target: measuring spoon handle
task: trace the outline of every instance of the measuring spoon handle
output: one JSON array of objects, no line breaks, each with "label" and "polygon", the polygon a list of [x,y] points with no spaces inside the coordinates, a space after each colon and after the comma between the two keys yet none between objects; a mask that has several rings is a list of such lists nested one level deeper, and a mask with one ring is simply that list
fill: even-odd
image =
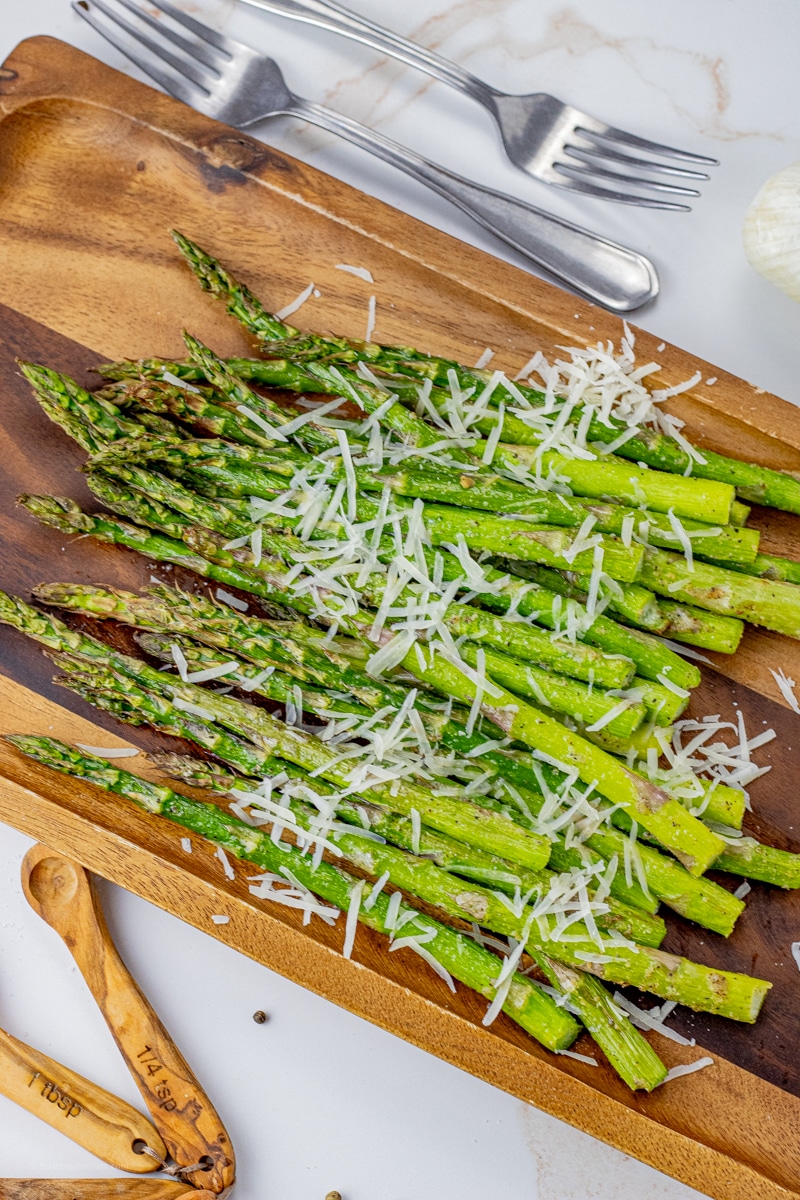
[{"label": "measuring spoon handle", "polygon": [[[150,1121],[127,1103],[0,1029],[0,1093],[117,1169],[143,1175],[158,1169],[158,1161],[141,1151],[144,1143],[163,1159],[166,1151],[163,1141]],[[3,1194],[0,1180],[0,1199]]]},{"label": "measuring spoon handle", "polygon": [[22,883],[30,904],[63,938],[101,1010],[171,1156],[182,1168],[201,1162],[204,1168],[185,1174],[194,1186],[220,1194],[234,1182],[234,1155],[228,1134],[196,1077],[120,957],[106,925],[93,880],[82,867],[38,844],[30,850],[23,861]]},{"label": "measuring spoon handle", "polygon": [[193,1189],[182,1183],[158,1179],[49,1179],[0,1179],[0,1200],[216,1200],[212,1193]]}]

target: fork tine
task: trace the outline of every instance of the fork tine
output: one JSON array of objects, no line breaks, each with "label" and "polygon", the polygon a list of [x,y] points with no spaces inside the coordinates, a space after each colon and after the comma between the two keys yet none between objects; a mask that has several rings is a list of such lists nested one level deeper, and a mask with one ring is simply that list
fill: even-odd
[{"label": "fork tine", "polygon": [[563,174],[558,181],[552,180],[556,185],[581,194],[627,204],[660,210],[682,212],[691,212],[690,206],[666,200],[620,192],[607,188],[596,186],[581,178],[574,178]]},{"label": "fork tine", "polygon": [[233,57],[233,44],[230,39],[191,17],[180,9],[176,7],[167,0],[156,0],[154,6],[160,9],[177,23],[182,25],[193,33],[201,40],[209,43],[229,57]]},{"label": "fork tine", "polygon": [[620,143],[643,152],[708,166],[719,166],[719,160],[706,156],[680,150],[666,145],[653,142],[591,118],[582,113],[576,123],[576,131],[582,134],[590,134],[608,141]]},{"label": "fork tine", "polygon": [[681,167],[666,162],[662,163],[621,153],[608,146],[593,142],[585,146],[565,144],[563,149],[568,153],[591,162],[597,159],[618,163],[625,166],[654,171],[676,177],[705,181],[711,179],[707,173]]},{"label": "fork tine", "polygon": [[556,162],[552,164],[554,170],[576,176],[586,176],[592,178],[606,179],[613,183],[645,188],[669,194],[691,197],[700,197],[700,192],[696,189],[649,179],[641,179],[618,172],[612,171],[599,165],[589,164],[584,165],[576,162]]},{"label": "fork tine", "polygon": [[[115,26],[119,26],[127,31],[133,39],[164,58],[166,54],[129,25],[125,19],[107,9],[102,0],[72,0],[72,8],[109,42],[170,94],[203,112],[209,93],[203,88],[183,76],[184,66],[179,64],[176,69],[180,74],[174,75],[160,70],[151,59],[136,52],[129,42],[115,31]],[[105,20],[98,17],[95,9],[104,14]],[[177,61],[171,55],[167,55],[168,60]]]},{"label": "fork tine", "polygon": [[[219,75],[220,54],[225,52],[209,50],[205,42],[198,43],[189,41],[160,21],[133,0],[115,0],[120,4],[155,31],[163,38],[171,42],[185,53],[202,61],[210,70]],[[153,8],[163,11],[169,15],[167,8],[163,2],[153,4]]]}]

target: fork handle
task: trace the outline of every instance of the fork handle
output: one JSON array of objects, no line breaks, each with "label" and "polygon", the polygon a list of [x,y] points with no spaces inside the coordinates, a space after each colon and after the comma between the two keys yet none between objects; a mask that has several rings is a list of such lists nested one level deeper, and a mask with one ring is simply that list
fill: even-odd
[{"label": "fork handle", "polygon": [[245,0],[251,5],[295,20],[338,33],[397,59],[434,77],[478,101],[496,115],[495,97],[502,94],[458,65],[427,49],[350,11],[331,0]]},{"label": "fork handle", "polygon": [[658,279],[652,263],[640,254],[515,198],[468,180],[428,160],[411,150],[343,115],[316,103],[293,97],[292,105],[287,111],[339,135],[390,163],[437,192],[525,257],[591,300],[615,312],[626,312],[639,307],[658,293]]}]

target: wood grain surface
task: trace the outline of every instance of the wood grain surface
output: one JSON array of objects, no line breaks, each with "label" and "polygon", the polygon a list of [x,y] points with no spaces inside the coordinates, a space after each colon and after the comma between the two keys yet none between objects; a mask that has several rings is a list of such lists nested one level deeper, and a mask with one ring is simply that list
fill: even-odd
[{"label": "wood grain surface", "polygon": [[[0,475],[4,549],[0,587],[23,595],[44,578],[144,586],[150,576],[175,577],[124,550],[73,541],[37,525],[13,503],[18,490],[59,492],[91,504],[76,468],[83,457],[37,410],[12,362],[15,354],[38,359],[88,381],[87,369],[100,358],[180,353],[183,324],[224,354],[248,350],[245,337],[196,286],[176,258],[166,228],[176,224],[237,270],[272,307],[280,307],[313,280],[321,292],[295,318],[304,325],[363,337],[369,293],[378,295],[377,338],[409,342],[471,361],[489,344],[499,365],[516,368],[536,350],[620,335],[619,320],[195,112],[50,39],[32,39],[15,50],[0,80],[0,245],[4,259],[0,282],[0,415],[5,449]],[[776,982],[755,1028],[684,1012],[675,1023],[700,1043],[693,1050],[654,1038],[669,1066],[711,1052],[716,1065],[647,1096],[631,1095],[607,1070],[549,1056],[502,1016],[488,1031],[480,1025],[484,1004],[472,995],[451,996],[437,978],[360,929],[353,962],[340,957],[342,930],[301,926],[296,915],[252,899],[242,867],[230,884],[207,846],[185,856],[175,830],[118,800],[53,776],[1,750],[0,817],[328,998],[722,1200],[800,1196],[800,1069],[796,1048],[800,998],[789,946],[800,928],[798,898],[754,885],[746,913],[728,943],[671,918],[667,947]],[[797,719],[779,699],[769,666],[800,678],[800,643],[750,630],[734,660],[717,659],[696,699],[696,712],[744,713],[749,727],[774,726],[780,738],[759,755],[774,768],[753,786],[753,831],[777,845],[800,850],[793,811]],[[697,370],[719,382],[675,399],[671,405],[701,444],[800,472],[800,425],[795,408],[673,347],[657,356],[657,338],[639,335],[640,354],[664,361],[659,383],[675,383]],[[70,695],[52,688],[50,663],[24,639],[0,629],[0,731],[45,732],[112,745],[115,726]],[[763,511],[755,515],[768,546],[800,556],[799,522]],[[370,268],[375,286],[334,269],[342,262]],[[137,745],[164,745],[165,738],[136,731]],[[231,916],[228,925],[212,925],[214,913]]]}]

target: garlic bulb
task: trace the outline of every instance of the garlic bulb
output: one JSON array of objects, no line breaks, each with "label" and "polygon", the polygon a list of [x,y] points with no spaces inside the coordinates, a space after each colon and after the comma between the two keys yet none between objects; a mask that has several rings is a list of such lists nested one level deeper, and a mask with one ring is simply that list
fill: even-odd
[{"label": "garlic bulb", "polygon": [[800,302],[800,162],[795,162],[768,179],[755,198],[745,216],[743,239],[746,256],[755,269],[796,301]]}]

